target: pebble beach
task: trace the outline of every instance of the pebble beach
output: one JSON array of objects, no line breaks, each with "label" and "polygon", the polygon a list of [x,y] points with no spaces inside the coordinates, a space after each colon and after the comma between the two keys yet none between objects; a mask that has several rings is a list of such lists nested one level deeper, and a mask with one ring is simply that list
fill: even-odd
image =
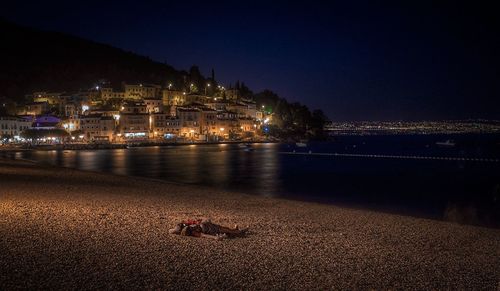
[{"label": "pebble beach", "polygon": [[[285,290],[366,289],[500,289],[500,229],[463,225],[441,221],[326,205],[224,192],[206,187],[178,184],[149,179],[120,176],[39,165],[23,161],[0,160],[0,290],[25,289],[204,289]],[[251,228],[246,237],[218,241],[167,234],[179,220],[210,217],[214,223]]]}]

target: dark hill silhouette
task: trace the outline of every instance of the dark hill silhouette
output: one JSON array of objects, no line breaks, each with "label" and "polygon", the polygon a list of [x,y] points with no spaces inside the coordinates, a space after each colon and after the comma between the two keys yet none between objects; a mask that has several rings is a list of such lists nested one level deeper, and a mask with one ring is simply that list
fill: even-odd
[{"label": "dark hill silhouette", "polygon": [[56,32],[43,31],[20,26],[0,19],[0,33],[2,40],[0,47],[0,95],[17,100],[22,99],[24,95],[38,90],[57,91],[74,91],[88,88],[96,84],[97,80],[106,79],[117,88],[123,81],[128,83],[141,82],[152,83],[165,85],[166,82],[172,82],[179,87],[183,85],[186,72],[176,70],[172,66],[154,61],[146,57],[107,45]]}]

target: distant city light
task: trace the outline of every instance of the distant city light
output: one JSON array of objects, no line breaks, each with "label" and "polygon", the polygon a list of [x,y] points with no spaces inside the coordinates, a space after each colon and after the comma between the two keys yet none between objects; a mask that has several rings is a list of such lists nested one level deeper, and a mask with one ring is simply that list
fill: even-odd
[{"label": "distant city light", "polygon": [[82,105],[82,112],[88,111],[89,110],[89,106],[87,105]]}]

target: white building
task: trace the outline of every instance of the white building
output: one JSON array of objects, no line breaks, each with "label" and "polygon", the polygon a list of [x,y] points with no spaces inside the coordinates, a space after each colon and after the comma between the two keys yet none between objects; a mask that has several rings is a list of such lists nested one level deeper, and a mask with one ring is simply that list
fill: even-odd
[{"label": "white building", "polygon": [[0,116],[0,136],[19,136],[24,130],[29,129],[32,127],[32,122],[31,120],[13,116]]}]

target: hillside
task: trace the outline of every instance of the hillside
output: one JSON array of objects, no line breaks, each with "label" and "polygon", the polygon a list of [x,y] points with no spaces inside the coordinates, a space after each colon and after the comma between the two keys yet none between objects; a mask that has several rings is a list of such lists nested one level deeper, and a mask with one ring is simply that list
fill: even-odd
[{"label": "hillside", "polygon": [[[0,97],[6,97],[22,103],[25,95],[37,91],[46,91],[55,92],[84,90],[97,85],[97,81],[105,79],[110,82],[114,87],[118,87],[122,82],[133,83],[141,82],[159,84],[165,86],[169,83],[173,83],[175,88],[187,88],[191,82],[202,88],[208,79],[201,75],[197,66],[193,66],[188,72],[176,70],[172,66],[156,62],[148,58],[107,45],[60,33],[43,31],[24,27],[7,22],[0,19],[0,33],[3,37],[0,47]],[[287,100],[268,90],[254,94],[252,90],[238,81],[235,86],[241,97],[255,100],[259,109],[265,107],[265,111],[269,114],[274,113],[273,121],[274,125],[269,127],[269,134],[282,137],[295,136],[304,136],[307,132],[321,135],[323,122],[327,119],[319,109],[312,112],[306,106],[299,103],[288,103]],[[217,84],[216,80],[211,80],[214,89]]]},{"label": "hillside", "polygon": [[17,25],[0,19],[0,35],[2,35],[2,42],[0,46],[0,95],[18,100],[28,93],[39,90],[58,91],[70,91],[84,89],[94,85],[99,79],[106,79],[116,86],[123,82],[144,82],[160,84],[171,82],[181,85],[186,72],[179,71],[168,65],[156,62],[148,58],[107,45],[56,32],[42,31]]}]

